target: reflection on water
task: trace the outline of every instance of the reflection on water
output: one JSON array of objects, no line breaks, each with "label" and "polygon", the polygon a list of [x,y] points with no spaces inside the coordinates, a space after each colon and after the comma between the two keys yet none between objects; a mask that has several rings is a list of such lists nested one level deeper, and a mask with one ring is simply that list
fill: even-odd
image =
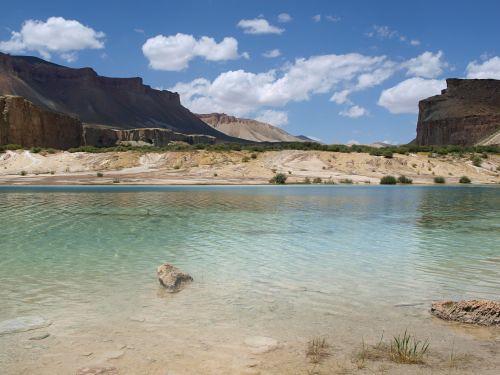
[{"label": "reflection on water", "polygon": [[198,324],[233,321],[235,325],[251,326],[263,319],[277,324],[284,318],[302,327],[305,318],[312,322],[326,314],[371,318],[376,312],[402,302],[425,302],[438,298],[497,298],[500,287],[500,189],[493,187],[355,187],[332,186],[256,187],[121,187],[0,188],[1,239],[0,254],[0,320],[33,313],[56,317],[69,311],[76,317],[133,315],[133,309],[146,303],[155,284],[154,270],[161,262],[170,261],[196,278],[188,293],[180,293],[178,308],[184,312],[178,319],[197,319]]}]

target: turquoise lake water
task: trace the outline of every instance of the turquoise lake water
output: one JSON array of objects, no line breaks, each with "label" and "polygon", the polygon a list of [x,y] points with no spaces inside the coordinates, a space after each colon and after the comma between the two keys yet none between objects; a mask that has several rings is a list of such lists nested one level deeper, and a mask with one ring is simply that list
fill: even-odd
[{"label": "turquoise lake water", "polygon": [[179,295],[179,307],[186,320],[198,318],[199,323],[233,322],[233,327],[249,327],[265,320],[269,326],[278,326],[284,319],[297,323],[297,330],[305,329],[307,319],[313,324],[326,314],[368,320],[397,304],[422,303],[445,298],[500,298],[500,188],[471,186],[465,187],[304,186],[210,187],[147,187],[114,186],[110,187],[0,187],[0,286],[0,320],[26,315],[43,315],[53,319],[110,319],[133,315],[157,288],[154,269],[166,260],[193,275],[195,282]]}]

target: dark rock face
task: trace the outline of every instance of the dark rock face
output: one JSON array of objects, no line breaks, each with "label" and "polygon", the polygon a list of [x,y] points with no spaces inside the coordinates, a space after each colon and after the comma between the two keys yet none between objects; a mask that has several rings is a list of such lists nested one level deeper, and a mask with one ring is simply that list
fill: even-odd
[{"label": "dark rock face", "polygon": [[416,141],[418,145],[457,145],[470,146],[478,143],[500,130],[500,80],[484,79],[447,79],[447,89],[443,90],[442,94],[425,99],[419,102],[419,112]]},{"label": "dark rock face", "polygon": [[177,292],[181,290],[184,286],[184,285],[193,281],[193,278],[189,274],[181,272],[178,268],[166,262],[157,268],[157,274],[159,282],[168,292]]},{"label": "dark rock face", "polygon": [[16,95],[24,97],[35,104],[49,110],[60,112],[80,119],[83,123],[105,125],[121,129],[148,128],[164,128],[188,134],[201,134],[214,136],[221,140],[235,140],[209,126],[180,104],[179,94],[164,90],[160,91],[143,84],[142,78],[110,78],[97,75],[91,68],[74,69],[54,64],[35,57],[19,56],[12,56],[0,53],[0,95]]},{"label": "dark rock face", "polygon": [[431,313],[441,319],[473,324],[491,326],[500,326],[500,302],[487,300],[471,300],[469,301],[460,301],[456,302],[452,301],[441,301],[432,303]]},{"label": "dark rock face", "polygon": [[167,129],[151,128],[146,128],[126,130],[103,128],[89,126],[85,126],[83,136],[85,145],[100,147],[110,147],[122,144],[127,144],[140,146],[147,145],[162,147],[167,145],[171,142],[185,142],[191,144],[214,144],[217,138],[204,135],[188,135],[172,131]]},{"label": "dark rock face", "polygon": [[18,144],[26,148],[35,147],[41,147],[61,149],[66,149],[80,146],[82,142],[82,125],[80,121],[64,114],[48,111],[37,106],[21,97],[15,96],[0,96],[0,144]]}]

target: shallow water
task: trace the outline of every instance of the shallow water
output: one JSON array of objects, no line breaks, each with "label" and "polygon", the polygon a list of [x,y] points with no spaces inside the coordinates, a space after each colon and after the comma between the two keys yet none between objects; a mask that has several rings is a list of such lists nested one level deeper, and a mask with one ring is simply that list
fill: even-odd
[{"label": "shallow water", "polygon": [[[465,187],[304,186],[218,187],[0,187],[0,286],[0,321],[26,315],[40,315],[51,319],[68,333],[86,332],[93,328],[117,326],[137,315],[151,322],[151,327],[174,326],[191,338],[197,335],[209,337],[220,328],[227,339],[253,333],[289,340],[318,333],[335,323],[345,333],[409,315],[417,322],[425,319],[429,302],[436,299],[500,298],[500,188],[471,186]],[[194,276],[195,282],[182,292],[173,296],[161,297],[155,277],[155,267],[166,260]],[[407,312],[404,305],[422,306],[420,310]]]}]

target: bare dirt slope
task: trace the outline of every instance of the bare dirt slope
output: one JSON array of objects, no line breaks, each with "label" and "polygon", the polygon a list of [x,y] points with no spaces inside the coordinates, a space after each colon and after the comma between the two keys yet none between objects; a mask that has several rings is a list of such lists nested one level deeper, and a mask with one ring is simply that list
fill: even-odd
[{"label": "bare dirt slope", "polygon": [[198,114],[197,116],[206,123],[215,129],[229,136],[257,142],[304,142],[305,139],[294,136],[279,128],[270,124],[250,119],[239,118],[221,113],[212,113],[210,114]]},{"label": "bare dirt slope", "polygon": [[[431,157],[426,154],[395,155],[392,159],[361,153],[338,153],[334,152],[289,150],[283,151],[271,151],[253,154],[247,151],[216,152],[200,150],[200,151],[149,153],[130,152],[82,153],[59,152],[52,154],[35,154],[28,151],[8,151],[0,155],[0,184],[104,184],[116,182],[131,184],[266,184],[271,177],[280,172],[286,174],[288,178],[287,183],[301,183],[307,178],[313,179],[319,177],[324,182],[338,183],[348,179],[361,184],[377,184],[382,176],[390,174],[396,176],[405,175],[413,179],[413,183],[432,183],[435,176],[444,176],[447,183],[457,183],[461,176],[466,175],[475,183],[500,183],[499,169],[500,163],[500,155],[489,155],[487,159],[483,159],[481,167],[474,166],[468,157],[459,158],[453,156]],[[98,177],[96,173],[102,173],[103,177]]]}]

